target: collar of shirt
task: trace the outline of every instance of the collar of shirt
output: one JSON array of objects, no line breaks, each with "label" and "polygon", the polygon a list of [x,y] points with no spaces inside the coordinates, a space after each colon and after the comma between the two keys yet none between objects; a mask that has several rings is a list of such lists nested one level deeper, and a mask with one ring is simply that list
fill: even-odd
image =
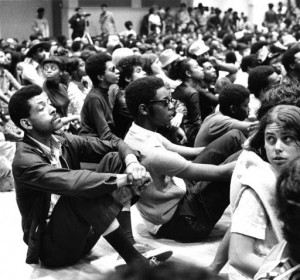
[{"label": "collar of shirt", "polygon": [[61,167],[60,160],[59,162],[59,157],[62,155],[61,144],[59,140],[54,136],[52,134],[50,141],[50,148],[47,146],[28,135],[28,137],[34,141],[37,144],[50,160],[52,166]]},{"label": "collar of shirt", "polygon": [[163,146],[160,134],[157,133],[144,128],[138,125],[133,122],[129,132],[135,137],[133,138],[144,143],[146,143],[151,146],[154,147]]}]

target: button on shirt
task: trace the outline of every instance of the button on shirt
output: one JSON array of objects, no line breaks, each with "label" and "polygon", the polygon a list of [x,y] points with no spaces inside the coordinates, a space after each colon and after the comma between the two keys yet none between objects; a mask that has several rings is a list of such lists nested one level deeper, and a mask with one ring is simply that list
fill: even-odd
[{"label": "button on shirt", "polygon": [[192,163],[179,155],[176,151],[176,146],[168,140],[159,134],[143,128],[133,123],[125,138],[125,142],[141,152],[141,164],[143,164],[151,175],[153,181],[149,185],[141,194],[141,197],[137,204],[137,206],[142,216],[149,231],[154,234],[158,231],[159,227],[170,220],[174,214],[180,201],[186,193],[186,186],[184,181],[180,178],[174,177],[187,168]]}]

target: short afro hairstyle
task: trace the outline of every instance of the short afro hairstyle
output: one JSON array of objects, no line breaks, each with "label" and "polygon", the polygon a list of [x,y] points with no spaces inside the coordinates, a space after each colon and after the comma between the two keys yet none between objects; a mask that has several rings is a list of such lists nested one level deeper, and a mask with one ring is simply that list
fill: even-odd
[{"label": "short afro hairstyle", "polygon": [[284,52],[282,58],[282,64],[287,72],[289,72],[291,70],[290,65],[294,63],[295,61],[295,57],[294,57],[296,53],[300,52],[300,47],[299,45],[295,45],[297,46],[292,47]]},{"label": "short afro hairstyle", "polygon": [[140,56],[132,55],[131,56],[125,57],[120,60],[117,65],[118,70],[120,71],[119,86],[124,89],[128,84],[128,81],[125,79],[130,79],[132,75],[134,72],[134,67],[139,66],[143,67],[143,62],[141,57]]},{"label": "short afro hairstyle", "polygon": [[230,106],[233,105],[238,106],[244,102],[247,98],[249,98],[250,94],[249,90],[243,86],[238,84],[229,84],[224,86],[219,95],[219,100],[220,112],[225,115],[230,116],[231,114]]},{"label": "short afro hairstyle", "polygon": [[269,85],[268,77],[274,73],[275,73],[275,69],[271,66],[267,66],[263,65],[262,66],[258,66],[250,70],[248,78],[248,88],[250,92],[254,94],[256,98],[259,98],[259,96],[262,90],[266,89]]},{"label": "short afro hairstyle", "polygon": [[127,107],[130,112],[134,118],[138,117],[139,106],[142,104],[149,104],[150,100],[152,100],[155,96],[157,92],[157,90],[165,86],[163,81],[161,78],[157,78],[157,77],[152,76],[150,77],[141,78],[133,82],[128,85],[125,91],[125,96]]},{"label": "short afro hairstyle", "polygon": [[99,54],[93,55],[89,57],[86,61],[86,72],[89,77],[91,80],[94,86],[97,86],[99,83],[98,75],[104,75],[106,68],[106,62],[111,61],[112,61],[112,56],[106,53],[101,53]]},{"label": "short afro hairstyle", "polygon": [[31,107],[28,101],[35,96],[39,95],[43,92],[42,88],[36,85],[29,85],[22,88],[15,92],[15,94],[11,97],[8,105],[9,113],[11,119],[17,127],[22,128],[20,129],[24,130],[20,123],[21,118],[22,119],[27,118],[30,116],[30,111]]},{"label": "short afro hairstyle", "polygon": [[251,54],[249,55],[248,55],[242,58],[241,65],[241,69],[243,72],[247,72],[249,68],[253,68],[259,65],[259,63],[256,56],[257,55]]}]

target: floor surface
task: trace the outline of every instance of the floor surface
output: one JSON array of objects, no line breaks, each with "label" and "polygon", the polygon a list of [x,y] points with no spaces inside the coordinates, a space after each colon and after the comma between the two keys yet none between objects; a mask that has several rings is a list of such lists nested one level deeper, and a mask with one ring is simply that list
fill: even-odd
[{"label": "floor surface", "polygon": [[[115,263],[118,255],[106,241],[101,238],[92,251],[90,255],[82,260],[77,264],[73,266],[61,269],[50,270],[38,265],[29,265],[25,263],[25,259],[27,247],[22,239],[21,220],[15,199],[15,192],[0,193],[0,280],[19,280],[36,279],[51,280],[55,279],[72,280],[99,279],[104,279],[105,273],[114,269]],[[208,239],[203,242],[193,243],[179,243],[171,240],[161,239],[155,239],[149,235],[136,208],[133,206],[132,213],[133,228],[135,240],[149,244],[157,247],[166,246],[173,250],[173,255],[171,260],[181,260],[201,266],[207,266],[212,260],[222,237],[228,227],[230,218],[229,211],[226,211]]]}]

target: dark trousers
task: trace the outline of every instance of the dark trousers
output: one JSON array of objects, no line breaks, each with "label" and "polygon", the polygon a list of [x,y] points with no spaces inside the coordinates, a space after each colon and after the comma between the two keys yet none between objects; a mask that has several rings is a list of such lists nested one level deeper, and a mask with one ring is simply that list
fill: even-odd
[{"label": "dark trousers", "polygon": [[[53,210],[45,230],[42,235],[40,254],[40,260],[45,266],[52,267],[58,267],[72,265],[79,261],[84,255],[88,254],[100,237],[106,230],[122,209],[123,205],[110,194],[105,195],[93,198],[75,197],[60,197]],[[108,173],[123,173],[125,168],[121,161],[118,153],[109,153],[103,158],[98,167],[97,172]]]},{"label": "dark trousers", "polygon": [[[217,182],[219,181],[209,182],[205,181],[199,182],[193,182],[185,179],[187,191],[185,196],[180,202],[176,211],[170,221],[162,225],[155,237],[173,239],[182,242],[195,242],[200,241],[208,237],[215,225],[221,217],[229,204],[229,195],[230,181]],[[204,150],[194,161],[197,163],[218,165],[236,160],[240,153],[242,145],[245,140],[244,134],[237,130],[232,130],[211,143]]]}]

